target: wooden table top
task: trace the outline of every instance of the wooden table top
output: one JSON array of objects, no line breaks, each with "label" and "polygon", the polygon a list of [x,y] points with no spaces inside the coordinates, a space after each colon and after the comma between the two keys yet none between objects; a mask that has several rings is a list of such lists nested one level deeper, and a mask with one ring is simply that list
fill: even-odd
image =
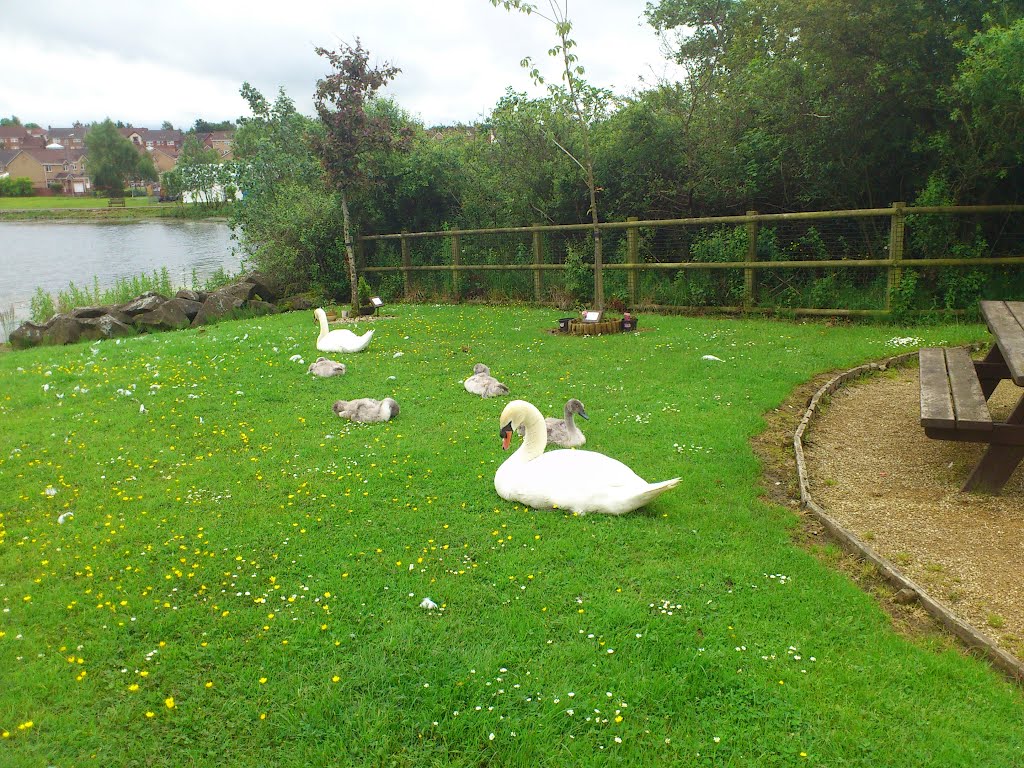
[{"label": "wooden table top", "polygon": [[1012,380],[1018,385],[1024,387],[1024,301],[981,301],[980,306],[983,317],[996,342],[1009,369]]}]

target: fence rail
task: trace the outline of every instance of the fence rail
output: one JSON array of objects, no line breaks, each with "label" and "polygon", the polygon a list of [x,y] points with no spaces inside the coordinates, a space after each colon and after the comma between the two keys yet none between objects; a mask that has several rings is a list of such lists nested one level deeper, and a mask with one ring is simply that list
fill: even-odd
[{"label": "fence rail", "polygon": [[[891,313],[902,289],[914,288],[925,308],[952,309],[966,293],[1004,290],[1000,298],[1024,297],[1024,205],[908,207],[900,201],[886,208],[768,214],[749,211],[745,215],[605,222],[595,226],[607,235],[604,264],[578,263],[592,277],[608,272],[615,301],[629,307],[667,311],[778,312],[818,315],[883,315]],[[423,292],[416,282],[430,280],[428,291],[456,301],[493,290],[538,303],[565,303],[571,253],[588,255],[595,224],[536,225],[529,226],[364,235],[358,238],[361,271],[382,278],[401,275],[401,288],[391,282],[392,292],[408,299]],[[497,289],[473,278],[473,274],[509,273],[511,282]],[[603,308],[607,297],[589,295],[584,301]],[[921,274],[935,285],[917,285]],[[532,272],[530,283],[514,276]]]}]

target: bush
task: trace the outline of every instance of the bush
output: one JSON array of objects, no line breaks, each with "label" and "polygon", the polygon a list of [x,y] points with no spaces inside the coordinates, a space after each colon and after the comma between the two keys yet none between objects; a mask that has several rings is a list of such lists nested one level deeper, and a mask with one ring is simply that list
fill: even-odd
[{"label": "bush", "polygon": [[14,178],[6,177],[0,179],[0,197],[27,197],[33,195],[33,191],[31,179],[24,177],[20,177]]}]

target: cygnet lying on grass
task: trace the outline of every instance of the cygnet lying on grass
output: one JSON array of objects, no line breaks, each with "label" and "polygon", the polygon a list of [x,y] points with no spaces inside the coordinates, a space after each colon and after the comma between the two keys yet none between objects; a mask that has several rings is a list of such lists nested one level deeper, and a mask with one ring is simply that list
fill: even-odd
[{"label": "cygnet lying on grass", "polygon": [[328,377],[336,375],[342,375],[346,373],[346,368],[344,364],[329,359],[324,357],[318,357],[316,361],[309,366],[308,373],[321,377]]},{"label": "cygnet lying on grass", "polygon": [[467,391],[485,398],[509,394],[509,388],[491,376],[488,366],[478,362],[474,367],[474,374],[465,381],[464,386]]},{"label": "cygnet lying on grass", "polygon": [[[564,409],[564,419],[558,419],[550,417],[545,419],[547,438],[547,443],[557,445],[564,448],[573,448],[583,446],[586,442],[586,438],[580,429],[575,425],[573,417],[575,413],[583,418],[589,420],[583,405],[578,399],[572,398],[566,402]],[[518,430],[521,436],[525,434],[525,425]]]},{"label": "cygnet lying on grass", "polygon": [[388,397],[383,400],[377,400],[370,398],[362,398],[348,401],[338,400],[333,405],[334,412],[341,418],[350,420],[354,422],[366,423],[387,422],[399,414],[400,410],[398,403],[392,398]]}]

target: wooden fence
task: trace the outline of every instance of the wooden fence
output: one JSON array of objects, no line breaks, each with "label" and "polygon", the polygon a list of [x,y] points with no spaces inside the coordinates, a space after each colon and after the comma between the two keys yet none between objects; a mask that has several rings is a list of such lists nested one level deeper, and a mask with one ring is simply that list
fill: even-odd
[{"label": "wooden fence", "polygon": [[[630,220],[597,224],[598,234],[593,224],[558,225],[400,233],[362,236],[357,238],[363,273],[401,274],[404,298],[410,298],[413,276],[418,273],[446,273],[450,278],[449,298],[457,302],[463,299],[462,278],[465,273],[495,271],[532,272],[532,299],[539,304],[545,303],[545,273],[565,269],[563,264],[546,259],[546,240],[553,235],[592,235],[616,232],[625,235],[624,259],[619,263],[603,263],[597,270],[624,271],[628,306],[635,309],[668,311],[775,312],[780,308],[758,305],[759,284],[765,273],[804,269],[851,270],[876,269],[886,273],[883,306],[872,309],[853,309],[838,307],[785,307],[786,313],[816,315],[888,315],[892,308],[890,303],[907,269],[994,266],[1024,268],[1024,226],[1014,231],[1001,255],[973,256],[907,257],[907,217],[936,216],[960,217],[985,215],[1007,217],[1024,213],[1024,205],[952,206],[910,207],[899,201],[886,208],[771,214],[749,211],[745,215],[656,220]],[[851,258],[831,253],[826,258],[758,259],[759,229],[787,223],[814,224],[829,221],[871,220],[881,225],[889,218],[885,258],[873,256]],[[637,289],[641,276],[648,271],[682,271],[690,270],[724,270],[742,273],[741,299],[732,305],[694,306],[656,304],[642,300]],[[652,232],[709,227],[740,228],[745,231],[746,254],[726,261],[701,261],[685,259],[649,260],[641,257],[640,231]],[[529,236],[532,246],[531,263],[463,263],[463,244],[477,238],[495,235]],[[450,253],[441,264],[412,264],[411,249],[416,241],[444,238],[450,243]],[[401,264],[382,265],[367,257],[368,246],[398,241]],[[595,296],[594,305],[603,308],[605,296]]]}]

